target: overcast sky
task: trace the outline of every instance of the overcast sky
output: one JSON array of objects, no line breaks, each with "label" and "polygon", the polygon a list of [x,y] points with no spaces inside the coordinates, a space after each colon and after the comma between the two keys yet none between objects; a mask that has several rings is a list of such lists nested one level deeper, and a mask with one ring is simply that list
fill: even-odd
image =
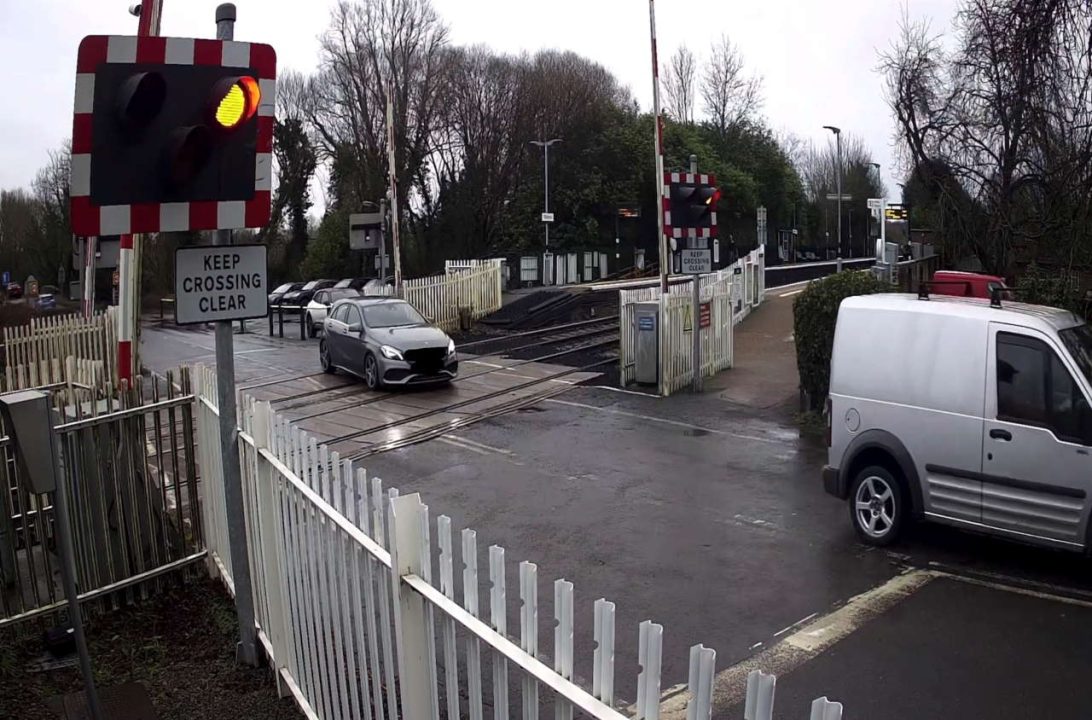
[{"label": "overcast sky", "polygon": [[[773,129],[786,130],[819,143],[827,140],[823,125],[835,125],[863,137],[882,166],[889,192],[894,192],[891,114],[883,99],[881,78],[875,73],[879,52],[889,46],[903,10],[903,0],[709,0],[705,2],[658,0],[657,19],[661,66],[679,44],[687,44],[702,58],[714,40],[724,32],[739,46],[751,70],[763,77],[764,114]],[[81,37],[90,34],[135,34],[137,21],[127,13],[127,0],[0,0],[0,71],[7,104],[0,113],[0,189],[27,186],[52,149],[70,135],[76,50]],[[457,44],[483,43],[501,51],[515,53],[546,48],[571,49],[604,65],[632,90],[644,109],[652,106],[648,3],[644,0],[551,0],[547,2],[500,0],[433,0]],[[266,42],[277,48],[279,66],[308,71],[316,65],[319,34],[326,28],[331,0],[237,0],[236,39]],[[214,0],[164,0],[163,35],[214,37]],[[947,31],[958,0],[913,0],[912,16],[930,18],[935,31]]]}]

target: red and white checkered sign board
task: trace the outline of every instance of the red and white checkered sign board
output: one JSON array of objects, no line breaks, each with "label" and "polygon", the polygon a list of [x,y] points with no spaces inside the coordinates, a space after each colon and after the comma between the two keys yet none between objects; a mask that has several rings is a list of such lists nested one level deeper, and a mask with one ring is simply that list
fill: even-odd
[{"label": "red and white checkered sign board", "polygon": [[[78,52],[74,110],[70,183],[72,233],[84,236],[120,235],[168,231],[257,228],[269,224],[271,211],[272,151],[276,88],[276,54],[272,47],[265,44],[190,38],[119,36],[86,36],[81,43]],[[91,202],[91,172],[92,128],[96,70],[102,63],[129,63],[234,67],[253,70],[259,83],[261,98],[257,113],[257,148],[254,196],[246,201],[210,201],[97,206]]]},{"label": "red and white checkered sign board", "polygon": [[692,237],[708,238],[717,236],[717,214],[714,209],[711,213],[711,228],[693,228],[673,227],[671,221],[670,190],[672,184],[716,185],[715,175],[707,174],[680,172],[664,172],[662,206],[664,217],[664,232],[666,236],[675,238]]}]

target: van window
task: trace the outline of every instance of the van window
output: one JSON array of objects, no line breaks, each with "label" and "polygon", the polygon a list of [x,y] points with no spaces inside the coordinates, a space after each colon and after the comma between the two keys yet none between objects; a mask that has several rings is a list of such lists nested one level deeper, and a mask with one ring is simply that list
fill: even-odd
[{"label": "van window", "polygon": [[1047,428],[1061,439],[1080,443],[1080,428],[1079,409],[1083,400],[1082,391],[1058,356],[1042,341],[1028,337],[1000,332],[997,337],[997,386],[998,420]]}]

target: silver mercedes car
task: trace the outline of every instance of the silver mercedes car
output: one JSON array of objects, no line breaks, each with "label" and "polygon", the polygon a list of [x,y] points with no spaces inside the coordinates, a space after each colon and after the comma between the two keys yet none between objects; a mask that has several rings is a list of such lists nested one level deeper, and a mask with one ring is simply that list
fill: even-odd
[{"label": "silver mercedes car", "polygon": [[386,385],[413,385],[448,383],[458,375],[458,360],[454,342],[441,330],[433,326],[410,304],[400,299],[377,297],[359,297],[340,300],[333,305],[323,323],[324,333],[319,345],[320,361],[324,372],[331,373],[341,370],[363,378],[370,389],[379,389]]}]

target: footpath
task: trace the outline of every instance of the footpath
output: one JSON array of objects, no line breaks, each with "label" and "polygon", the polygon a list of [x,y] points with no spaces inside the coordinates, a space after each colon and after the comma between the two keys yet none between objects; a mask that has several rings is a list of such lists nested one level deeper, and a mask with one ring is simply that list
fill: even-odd
[{"label": "footpath", "polygon": [[721,400],[756,409],[772,409],[797,399],[799,384],[793,335],[793,318],[792,303],[796,294],[802,290],[802,286],[794,288],[767,290],[766,299],[735,329],[734,365],[732,369],[705,380],[704,386],[707,393],[716,393]]}]

